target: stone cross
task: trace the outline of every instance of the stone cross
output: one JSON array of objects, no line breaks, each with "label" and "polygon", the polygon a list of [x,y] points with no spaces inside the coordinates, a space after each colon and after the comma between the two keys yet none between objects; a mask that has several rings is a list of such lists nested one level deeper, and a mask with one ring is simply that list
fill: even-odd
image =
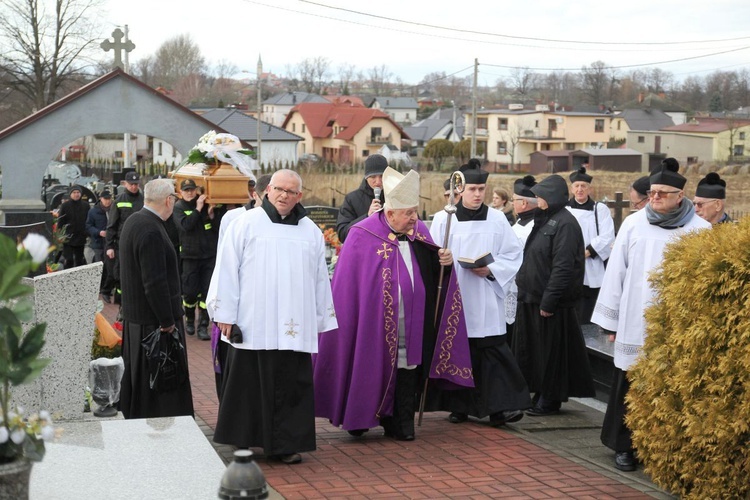
[{"label": "stone cross", "polygon": [[100,45],[103,50],[107,53],[111,48],[114,52],[115,60],[114,65],[124,70],[121,53],[123,50],[128,53],[132,51],[136,46],[129,40],[123,42],[122,40],[125,35],[118,27],[112,33],[112,35],[114,42],[108,39],[104,40]]}]

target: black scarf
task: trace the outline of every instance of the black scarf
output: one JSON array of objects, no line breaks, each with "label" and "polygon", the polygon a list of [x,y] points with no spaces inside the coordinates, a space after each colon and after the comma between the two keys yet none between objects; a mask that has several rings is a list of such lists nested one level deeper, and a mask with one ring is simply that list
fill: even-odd
[{"label": "black scarf", "polygon": [[475,220],[476,221],[482,221],[487,219],[488,210],[488,206],[486,204],[482,204],[479,208],[475,210],[471,210],[463,206],[461,199],[457,206],[456,216],[457,220],[462,222]]},{"label": "black scarf", "polygon": [[283,219],[277,210],[268,199],[267,195],[263,200],[262,207],[272,222],[275,223],[289,225],[298,225],[299,221],[306,216],[306,211],[302,205],[298,202],[293,208],[289,215],[284,218]]}]

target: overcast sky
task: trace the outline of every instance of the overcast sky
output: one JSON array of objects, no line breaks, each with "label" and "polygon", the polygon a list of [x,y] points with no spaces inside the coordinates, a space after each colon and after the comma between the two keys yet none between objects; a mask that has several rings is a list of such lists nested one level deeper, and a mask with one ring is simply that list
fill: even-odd
[{"label": "overcast sky", "polygon": [[379,0],[370,2],[335,0],[104,0],[105,18],[102,28],[104,35],[127,24],[136,49],[130,54],[130,63],[154,53],[162,43],[174,36],[189,32],[210,65],[225,59],[254,76],[259,54],[263,61],[263,69],[284,77],[288,68],[307,58],[326,57],[331,61],[331,78],[335,80],[341,63],[354,64],[359,71],[382,65],[405,82],[416,85],[427,73],[443,71],[461,76],[471,75],[475,57],[480,61],[479,84],[490,85],[510,74],[510,67],[528,67],[543,72],[550,69],[576,70],[598,60],[627,72],[636,67],[657,67],[670,72],[680,81],[688,75],[704,76],[716,70],[739,70],[750,66],[750,0],[713,0],[705,3],[694,0],[629,0],[625,1],[589,0],[431,0]]}]

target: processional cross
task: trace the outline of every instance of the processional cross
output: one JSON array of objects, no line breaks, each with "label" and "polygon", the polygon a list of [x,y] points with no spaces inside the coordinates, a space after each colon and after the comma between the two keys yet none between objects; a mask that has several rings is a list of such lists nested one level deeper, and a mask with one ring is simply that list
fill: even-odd
[{"label": "processional cross", "polygon": [[112,33],[112,35],[114,42],[108,39],[104,40],[99,46],[107,52],[111,49],[113,49],[115,58],[114,65],[124,70],[121,54],[123,50],[127,53],[131,52],[135,47],[135,45],[132,41],[128,40],[124,42],[122,40],[125,35],[118,27]]}]

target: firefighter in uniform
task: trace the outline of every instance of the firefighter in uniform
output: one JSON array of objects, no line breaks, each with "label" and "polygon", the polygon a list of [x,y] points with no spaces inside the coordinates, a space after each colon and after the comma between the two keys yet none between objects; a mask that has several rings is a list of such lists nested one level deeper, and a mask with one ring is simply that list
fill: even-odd
[{"label": "firefighter in uniform", "polygon": [[200,340],[210,340],[208,331],[209,319],[205,301],[215,263],[220,221],[223,206],[206,204],[206,195],[199,191],[194,181],[186,178],[180,185],[182,199],[175,204],[173,215],[174,221],[179,231],[180,241],[180,257],[182,265],[182,281],[183,303],[186,315],[186,334],[191,335],[196,334],[196,306],[199,310],[197,335]]},{"label": "firefighter in uniform", "polygon": [[119,254],[118,256],[120,235],[124,223],[130,215],[142,209],[144,204],[144,197],[139,188],[140,178],[137,172],[132,171],[125,174],[125,191],[116,197],[109,212],[109,219],[106,232],[106,239],[105,243],[107,262],[110,266],[115,284],[113,290],[113,301],[118,304],[121,300]]}]

